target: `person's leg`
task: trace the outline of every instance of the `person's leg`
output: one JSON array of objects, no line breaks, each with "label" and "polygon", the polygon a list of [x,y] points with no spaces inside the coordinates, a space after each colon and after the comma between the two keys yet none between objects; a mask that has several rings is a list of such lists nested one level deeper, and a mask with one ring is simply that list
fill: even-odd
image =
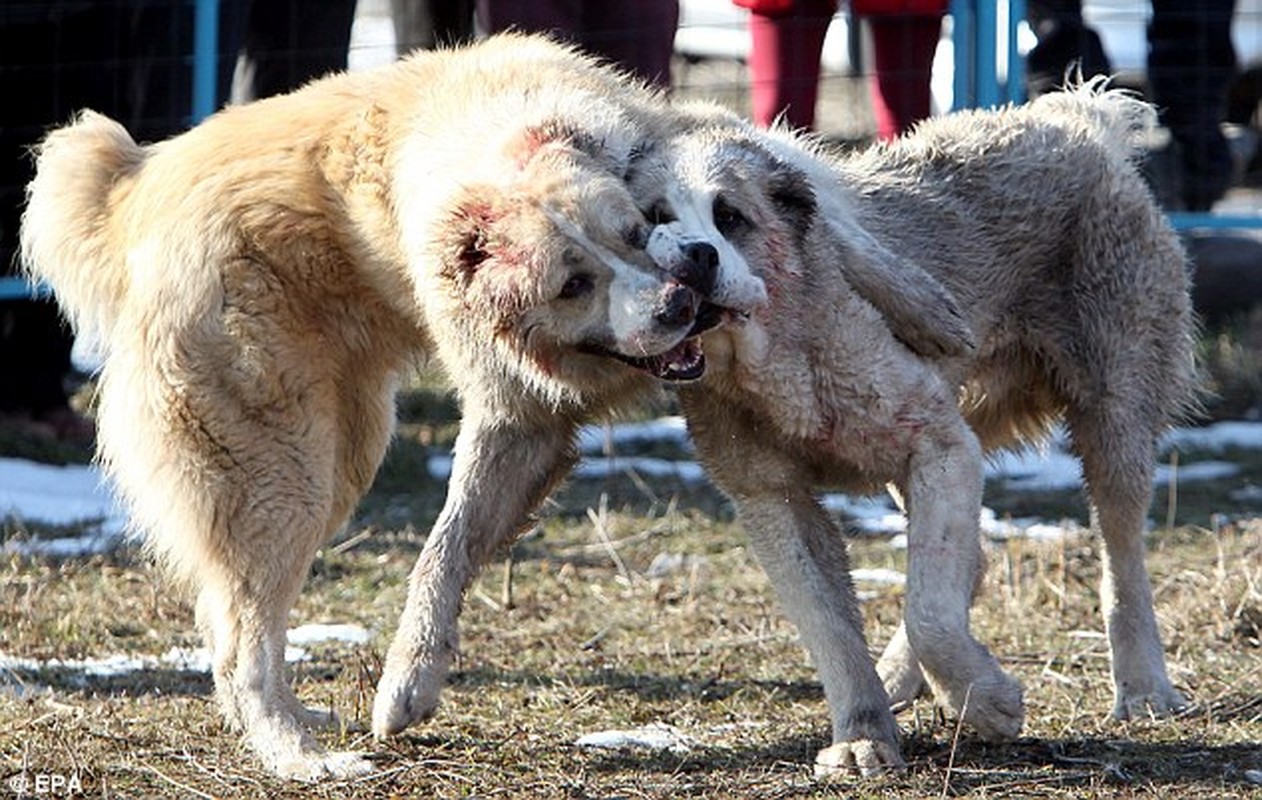
[{"label": "person's leg", "polygon": [[788,14],[775,16],[753,13],[749,16],[750,48],[748,65],[752,116],[755,123],[764,127],[770,126],[780,115],[792,128],[813,128],[820,73],[820,59],[827,28],[835,10],[835,4],[829,0],[803,0]]},{"label": "person's leg", "polygon": [[1149,29],[1148,77],[1153,99],[1178,148],[1181,167],[1183,205],[1189,210],[1208,210],[1229,186],[1232,166],[1230,152],[1221,128],[1225,116],[1227,88],[1236,71],[1235,53],[1229,33],[1235,0],[1207,0],[1197,3],[1185,3],[1178,0],[1152,0],[1153,14]]},{"label": "person's leg", "polygon": [[293,0],[262,0],[251,3],[247,16],[237,73],[234,77],[233,102],[244,102],[290,91],[328,73],[345,69],[355,8],[354,0],[326,0],[301,4]]},{"label": "person's leg", "polygon": [[[26,186],[34,176],[34,162],[29,150],[52,126],[67,122],[79,108],[90,107],[115,116],[124,114],[129,60],[124,33],[126,17],[118,3],[72,4],[47,2],[22,4],[6,10],[0,30],[0,96],[6,99],[0,106],[0,276],[13,277],[20,273],[17,257],[19,231]],[[0,420],[14,421],[29,433],[81,440],[91,439],[92,425],[71,411],[64,381],[70,369],[71,333],[52,301],[17,299],[0,303]]]},{"label": "person's leg", "polygon": [[396,52],[401,57],[415,49],[431,49],[463,43],[473,38],[474,0],[391,0],[390,7],[396,39]]},{"label": "person's leg", "polygon": [[914,123],[929,116],[931,112],[930,84],[934,55],[940,35],[941,17],[918,15],[892,15],[868,17],[872,33],[875,70],[872,82],[872,101],[879,139],[888,141],[910,129]]},{"label": "person's leg", "polygon": [[476,0],[477,20],[487,33],[499,33],[510,29],[530,33],[548,33],[577,43],[583,15],[583,0]]},{"label": "person's leg", "polygon": [[1098,33],[1083,21],[1081,0],[1030,0],[1027,15],[1038,42],[1027,55],[1026,64],[1028,94],[1034,96],[1059,89],[1064,83],[1067,76],[1079,69],[1084,77],[1111,74],[1112,68]]},{"label": "person's leg", "polygon": [[670,62],[679,13],[677,0],[648,0],[635,4],[585,2],[581,0],[477,0],[477,15],[481,27],[491,34],[511,29],[527,32],[548,33],[580,45],[589,53],[602,57],[652,83],[668,89],[670,83]]},{"label": "person's leg", "polygon": [[679,4],[677,0],[642,0],[636,3],[589,3],[584,12],[582,43],[590,52],[606,58],[652,84],[669,89],[671,84],[671,61],[674,38],[679,19]]}]

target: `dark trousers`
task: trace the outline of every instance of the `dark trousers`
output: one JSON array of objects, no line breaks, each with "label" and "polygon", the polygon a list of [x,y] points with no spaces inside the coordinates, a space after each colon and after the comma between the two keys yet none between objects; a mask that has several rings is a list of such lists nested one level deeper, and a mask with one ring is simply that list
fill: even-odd
[{"label": "dark trousers", "polygon": [[493,33],[513,28],[529,32],[548,32],[574,43],[591,53],[604,58],[659,86],[670,87],[670,63],[679,14],[678,0],[640,0],[636,2],[616,2],[609,0],[477,0],[478,19],[486,31]]}]

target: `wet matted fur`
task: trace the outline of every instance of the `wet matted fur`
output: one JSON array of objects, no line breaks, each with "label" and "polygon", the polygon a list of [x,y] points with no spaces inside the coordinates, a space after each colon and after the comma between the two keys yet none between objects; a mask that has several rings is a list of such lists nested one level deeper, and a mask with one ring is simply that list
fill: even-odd
[{"label": "wet matted fur", "polygon": [[[818,666],[830,708],[834,742],[816,760],[819,770],[854,768],[866,773],[902,763],[890,703],[910,699],[925,687],[989,739],[1017,735],[1024,716],[1021,689],[968,629],[969,604],[982,567],[978,530],[984,452],[1040,440],[1057,420],[1064,421],[1082,466],[1094,524],[1104,539],[1103,602],[1119,718],[1171,712],[1186,702],[1167,677],[1143,555],[1157,437],[1191,407],[1196,387],[1188,267],[1184,252],[1133,163],[1138,134],[1156,122],[1151,106],[1096,84],[1013,108],[959,113],[926,122],[900,141],[832,162],[789,134],[761,132],[711,109],[696,111],[699,127],[675,142],[669,168],[683,184],[673,215],[723,218],[722,233],[766,283],[770,303],[742,326],[721,327],[704,337],[710,367],[703,381],[680,388],[681,402],[702,459],[717,483],[734,499],[755,551]],[[904,623],[874,669],[866,648],[841,535],[814,495],[818,486],[870,492],[888,481],[902,494],[909,519],[909,568]],[[974,336],[975,350],[941,357],[919,356],[898,340],[882,315],[846,280],[857,254],[881,254],[925,269],[953,293]]]},{"label": "wet matted fur", "polygon": [[[740,306],[765,300],[760,280],[717,280],[715,248],[653,230],[626,189],[625,173],[650,158],[674,120],[658,96],[565,47],[540,38],[504,35],[466,49],[422,54],[382,70],[328,77],[291,94],[225,110],[182,136],[141,147],[116,123],[89,111],[42,143],[21,236],[28,274],[49,284],[76,328],[101,346],[99,453],[151,551],[196,593],[198,626],[212,652],[216,696],[226,717],[270,769],[291,777],[347,776],[369,768],[358,754],[324,752],[307,729],[326,716],[301,707],[284,673],[286,620],[318,547],[340,527],[374,476],[394,426],[394,391],[402,372],[424,357],[437,356],[459,389],[464,413],[447,504],[417,567],[374,708],[374,732],[386,736],[431,713],[455,647],[454,618],[472,572],[519,527],[575,459],[573,441],[578,423],[649,397],[664,378],[689,377],[704,367],[696,342],[703,294]],[[444,577],[434,592],[420,579],[434,572]]]}]

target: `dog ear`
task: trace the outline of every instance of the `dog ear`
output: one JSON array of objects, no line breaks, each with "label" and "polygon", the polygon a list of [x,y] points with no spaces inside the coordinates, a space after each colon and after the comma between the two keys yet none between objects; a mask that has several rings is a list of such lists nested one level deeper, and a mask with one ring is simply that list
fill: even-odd
[{"label": "dog ear", "polygon": [[561,119],[551,119],[526,127],[510,142],[509,151],[514,161],[522,167],[549,146],[559,146],[585,154],[593,158],[599,158],[603,151],[602,143],[574,122]]},{"label": "dog ear", "polygon": [[769,176],[768,195],[783,217],[792,223],[795,230],[804,231],[810,225],[817,210],[817,203],[815,194],[808,177],[798,169],[777,159]]},{"label": "dog ear", "polygon": [[489,199],[495,196],[492,189],[484,187],[480,189],[470,189],[464,202],[458,202],[450,213],[446,224],[442,225],[443,236],[436,242],[440,276],[463,288],[469,287],[478,275],[488,269],[496,269],[524,262],[525,256],[503,239],[502,226],[509,210]]},{"label": "dog ear", "polygon": [[458,206],[453,215],[453,224],[445,227],[452,235],[442,254],[442,271],[448,276],[461,279],[466,283],[491,257],[491,247],[489,239],[494,215],[491,205],[485,202],[473,202]]},{"label": "dog ear", "polygon": [[859,295],[881,312],[894,335],[918,354],[933,357],[964,355],[973,351],[976,345],[965,314],[954,295],[933,276],[917,264],[890,251],[855,220],[848,217],[830,218],[826,222],[829,238],[837,253],[844,278]]},{"label": "dog ear", "polygon": [[488,316],[486,320],[497,326],[509,325],[530,303],[537,293],[535,282],[538,271],[531,268],[535,256],[520,243],[514,241],[511,202],[488,187],[471,187],[463,202],[457,203],[440,226],[442,234],[433,244],[432,254],[437,260],[437,275],[444,290],[470,309],[477,309]]}]

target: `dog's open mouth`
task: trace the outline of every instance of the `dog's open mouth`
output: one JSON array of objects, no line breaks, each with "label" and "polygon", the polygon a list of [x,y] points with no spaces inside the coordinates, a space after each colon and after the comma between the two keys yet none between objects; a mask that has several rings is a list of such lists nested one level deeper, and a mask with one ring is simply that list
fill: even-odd
[{"label": "dog's open mouth", "polygon": [[657,355],[645,357],[633,357],[611,351],[605,351],[605,354],[663,380],[673,382],[693,381],[701,378],[705,370],[705,357],[698,338],[692,337],[682,341],[672,349]]},{"label": "dog's open mouth", "polygon": [[640,357],[630,356],[596,345],[590,345],[583,348],[586,352],[613,358],[665,381],[678,382],[698,380],[704,375],[706,365],[705,356],[700,340],[700,335],[723,322],[744,316],[738,312],[706,302],[701,305],[686,338],[670,350],[656,355]]}]

